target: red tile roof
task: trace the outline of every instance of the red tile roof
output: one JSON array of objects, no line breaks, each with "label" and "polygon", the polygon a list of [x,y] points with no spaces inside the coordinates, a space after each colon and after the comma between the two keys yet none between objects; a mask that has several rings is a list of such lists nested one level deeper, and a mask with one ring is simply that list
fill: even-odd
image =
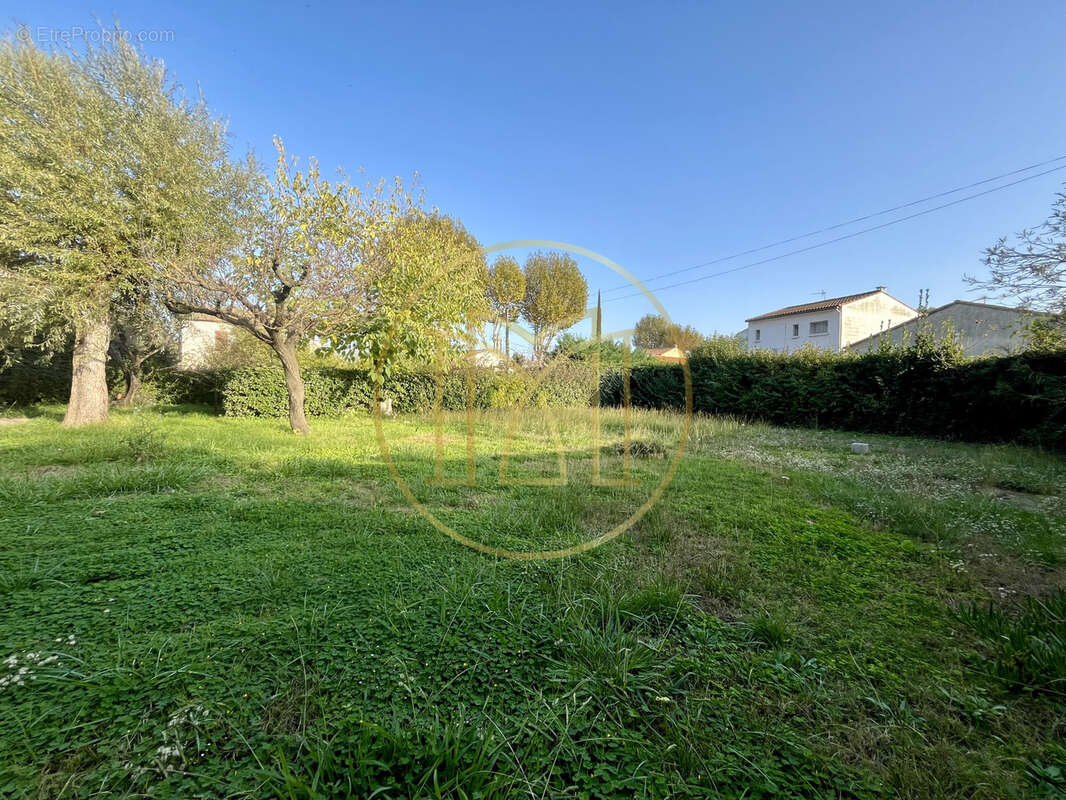
[{"label": "red tile roof", "polygon": [[876,289],[866,292],[834,298],[830,298],[811,303],[802,304],[785,307],[768,313],[748,318],[748,322],[792,315],[794,314],[833,310],[847,304],[879,293],[884,289]]},{"label": "red tile roof", "polygon": [[685,361],[685,356],[667,356],[665,354],[672,350],[677,349],[674,347],[670,347],[668,348],[650,348],[645,351],[653,357],[659,360],[679,363]]}]

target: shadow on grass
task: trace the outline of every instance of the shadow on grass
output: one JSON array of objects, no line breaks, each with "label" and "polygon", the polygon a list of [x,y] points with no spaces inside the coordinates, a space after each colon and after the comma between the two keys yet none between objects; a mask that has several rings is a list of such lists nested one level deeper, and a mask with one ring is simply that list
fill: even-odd
[{"label": "shadow on grass", "polygon": [[65,414],[65,406],[47,406],[35,405],[25,406],[13,405],[0,408],[0,418],[9,418],[24,417],[30,419],[47,419],[58,422],[62,421]]},{"label": "shadow on grass", "polygon": [[[168,415],[188,416],[199,415],[205,415],[211,417],[219,417],[224,416],[221,407],[205,404],[200,405],[186,404],[162,404],[145,407],[151,412]],[[123,411],[128,410],[138,410],[134,408],[132,409],[118,409]]]}]

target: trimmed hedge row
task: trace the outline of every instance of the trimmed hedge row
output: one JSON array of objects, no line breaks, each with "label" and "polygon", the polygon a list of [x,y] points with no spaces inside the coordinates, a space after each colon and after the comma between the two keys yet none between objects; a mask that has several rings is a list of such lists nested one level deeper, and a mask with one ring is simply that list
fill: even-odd
[{"label": "trimmed hedge row", "polygon": [[[1026,353],[1000,358],[962,360],[948,351],[911,349],[842,356],[816,353],[787,356],[765,353],[690,358],[694,411],[758,419],[775,424],[929,436],[974,441],[1012,441],[1066,451],[1066,353]],[[279,367],[207,371],[155,370],[145,382],[145,395],[159,403],[211,405],[231,416],[284,417],[287,413],[285,386]],[[591,363],[559,358],[542,370],[501,373],[482,368],[474,371],[474,403],[477,408],[510,407],[522,400],[532,406],[588,406],[598,389],[604,405],[622,405],[624,383],[620,372],[607,372],[598,383]],[[304,367],[308,415],[327,416],[370,408],[374,388],[369,372],[352,368]],[[69,393],[70,360],[59,355],[47,364],[27,364],[0,371],[0,403],[22,405],[43,402],[65,402]],[[684,379],[680,365],[635,366],[630,376],[633,406],[676,410],[684,408]],[[432,372],[409,372],[387,377],[382,391],[398,413],[426,413],[434,407],[437,380]],[[442,408],[458,411],[466,407],[466,375],[460,370],[442,377]]]},{"label": "trimmed hedge row", "polygon": [[[852,356],[783,356],[759,353],[727,358],[692,358],[689,364],[693,388],[693,411],[711,414],[729,414],[789,426],[820,427],[977,441],[1010,441],[1066,450],[1066,353],[1027,353],[1001,358],[960,360],[943,351],[896,350]],[[651,408],[682,409],[685,403],[683,368],[666,365],[633,369],[631,377],[632,405]],[[601,387],[605,404],[621,405],[622,380],[614,375]]]},{"label": "trimmed hedge row", "polygon": [[184,370],[172,368],[154,370],[146,378],[141,390],[146,400],[161,404],[180,405],[186,404],[211,406],[217,408],[222,408],[225,389],[234,371],[230,370]]},{"label": "trimmed hedge row", "polygon": [[[157,403],[207,405],[223,410],[228,416],[287,416],[287,397],[281,368],[266,366],[233,369],[205,370],[154,369],[145,379],[141,390],[144,400]],[[534,406],[589,406],[596,387],[596,376],[591,364],[563,359],[540,371],[519,370],[506,374],[487,369],[474,370],[474,401],[477,408],[510,407],[522,400]],[[354,410],[369,410],[373,396],[372,376],[367,370],[338,367],[303,367],[307,415],[315,416],[339,415]],[[71,375],[70,354],[58,354],[47,364],[18,364],[0,372],[0,404],[65,403],[69,396]],[[434,407],[437,380],[433,372],[410,372],[393,375],[385,380],[382,395],[392,399],[395,412],[427,412]],[[466,407],[466,373],[460,370],[441,376],[443,409],[460,410]],[[112,383],[119,385],[118,375]]]},{"label": "trimmed hedge row", "polygon": [[[65,403],[69,400],[72,374],[72,352],[68,350],[54,353],[49,359],[43,358],[39,352],[27,349],[18,353],[14,363],[0,370],[0,405],[12,405],[19,406],[44,403]],[[223,370],[188,371],[174,368],[164,359],[148,359],[140,394],[143,401],[167,404],[191,404],[221,407],[221,393],[230,372]],[[125,389],[123,376],[115,362],[109,358],[107,365],[107,380],[113,397]]]},{"label": "trimmed hedge row", "polygon": [[[525,404],[539,406],[589,406],[597,387],[595,370],[591,365],[572,361],[559,361],[539,372],[517,371],[505,375],[486,368],[473,371],[473,399],[476,408],[509,407],[525,398]],[[308,367],[302,371],[305,385],[305,411],[310,416],[330,416],[358,410],[369,411],[375,394],[370,371],[351,368]],[[257,367],[237,370],[228,375],[221,390],[223,410],[227,416],[249,416],[282,417],[287,415],[287,396],[281,368]],[[386,377],[381,391],[382,397],[391,399],[393,410],[399,413],[426,413],[435,407],[438,378],[431,372],[408,372]],[[463,410],[467,403],[467,379],[465,371],[458,370],[441,376],[441,407],[446,410]]]},{"label": "trimmed hedge row", "polygon": [[18,362],[0,371],[0,405],[14,405],[19,406],[43,403],[65,403],[69,400],[72,374],[72,363],[70,354],[57,353],[49,360],[33,358]]}]

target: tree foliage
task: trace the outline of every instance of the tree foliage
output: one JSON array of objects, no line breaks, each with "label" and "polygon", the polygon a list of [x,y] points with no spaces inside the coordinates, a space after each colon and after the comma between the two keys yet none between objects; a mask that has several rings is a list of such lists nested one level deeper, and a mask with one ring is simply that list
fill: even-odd
[{"label": "tree foliage", "polygon": [[332,182],[325,178],[313,159],[302,172],[285,152],[281,139],[275,139],[278,155],[273,181],[267,180],[248,164],[233,204],[223,212],[229,224],[213,225],[191,236],[175,249],[161,248],[157,253],[159,269],[167,288],[167,304],[174,312],[207,314],[244,329],[271,348],[280,359],[287,382],[292,430],[303,433],[308,431],[303,405],[304,392],[296,352],[298,345],[310,336],[337,337],[368,321],[373,311],[375,282],[387,264],[377,253],[377,244],[393,223],[413,208],[412,198],[399,181],[387,187],[384,183],[361,188],[341,180]]},{"label": "tree foliage", "polygon": [[374,254],[376,268],[366,317],[344,339],[388,373],[399,360],[427,361],[436,358],[442,346],[446,354],[454,353],[458,345],[470,343],[470,331],[480,326],[490,314],[485,290],[490,278],[480,244],[459,221],[436,212],[413,209],[392,223],[381,237]]},{"label": "tree foliage", "polygon": [[[145,242],[177,242],[209,220],[219,172],[226,159],[224,127],[210,115],[202,100],[190,101],[158,62],[150,62],[117,31],[103,45],[79,51],[44,50],[16,38],[0,41],[0,216],[4,221],[0,231],[0,294],[28,298],[27,302],[4,304],[5,329],[26,338],[47,327],[73,329],[75,337],[73,376],[66,424],[83,424],[106,419],[108,402],[105,368],[115,302],[140,290],[154,278],[149,261],[144,256]],[[52,333],[37,340],[53,347],[64,337]]]},{"label": "tree foliage", "polygon": [[[526,278],[517,260],[510,256],[502,255],[496,258],[492,267],[487,290],[487,295],[490,308],[494,316],[494,321],[502,321],[504,328],[505,352],[509,360],[510,353],[509,342],[509,328],[506,324],[516,322],[521,312],[526,289]],[[493,338],[495,347],[499,348],[498,335],[498,324],[495,324]]]},{"label": "tree foliage", "polygon": [[552,354],[555,358],[561,357],[576,361],[591,361],[598,358],[601,368],[621,368],[625,366],[650,365],[658,363],[655,359],[647,355],[643,350],[630,348],[625,342],[605,338],[597,343],[590,339],[566,332],[559,337]]},{"label": "tree foliage", "polygon": [[552,251],[537,251],[528,255],[525,266],[525,292],[522,303],[522,316],[532,325],[534,337],[534,357],[542,360],[549,351],[554,337],[562,330],[576,323],[585,314],[588,302],[588,285],[575,260],[569,254]]},{"label": "tree foliage", "polygon": [[658,314],[647,314],[638,321],[634,329],[634,345],[645,350],[676,347],[684,352],[690,351],[703,343],[706,337],[694,328],[690,326],[681,326],[670,322]]},{"label": "tree foliage", "polygon": [[143,381],[145,365],[149,360],[160,356],[177,342],[179,323],[166,307],[158,294],[149,290],[129,292],[115,300],[112,307],[114,326],[109,352],[110,358],[122,373],[125,384],[120,401],[121,405],[128,406],[134,404]]},{"label": "tree foliage", "polygon": [[1030,347],[1044,350],[1066,348],[1066,194],[1059,193],[1048,218],[1039,227],[1022,230],[1011,243],[1004,236],[985,251],[983,262],[989,271],[986,278],[967,277],[968,282],[976,289],[984,290],[1038,312],[1046,312],[1048,316],[1034,315],[1027,330]]}]

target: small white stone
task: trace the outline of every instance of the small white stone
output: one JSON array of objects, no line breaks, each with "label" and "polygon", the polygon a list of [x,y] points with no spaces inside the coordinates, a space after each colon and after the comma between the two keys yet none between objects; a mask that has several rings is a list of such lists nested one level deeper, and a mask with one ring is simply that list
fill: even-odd
[{"label": "small white stone", "polygon": [[853,453],[858,454],[868,454],[870,451],[870,446],[868,443],[860,442],[852,442],[850,446]]}]

